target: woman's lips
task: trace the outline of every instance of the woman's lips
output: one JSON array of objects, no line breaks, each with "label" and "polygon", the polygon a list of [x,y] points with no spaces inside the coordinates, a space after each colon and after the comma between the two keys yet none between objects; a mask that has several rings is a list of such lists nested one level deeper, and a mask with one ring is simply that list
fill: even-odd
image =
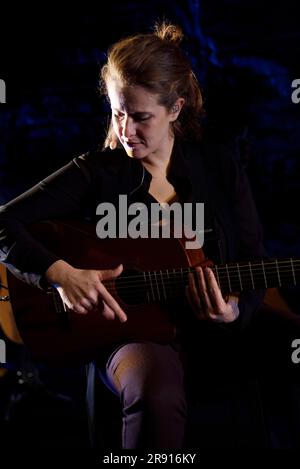
[{"label": "woman's lips", "polygon": [[124,142],[126,146],[131,147],[135,147],[142,144],[141,142]]}]

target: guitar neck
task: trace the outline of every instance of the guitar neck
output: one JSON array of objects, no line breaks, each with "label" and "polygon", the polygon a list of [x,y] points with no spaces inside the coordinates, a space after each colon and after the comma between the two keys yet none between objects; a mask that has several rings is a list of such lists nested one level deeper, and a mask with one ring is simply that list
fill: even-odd
[{"label": "guitar neck", "polygon": [[[217,281],[223,294],[227,294],[233,292],[240,292],[246,290],[255,290],[286,286],[295,286],[300,284],[300,259],[294,259],[290,258],[277,260],[269,259],[246,262],[222,264],[211,267],[215,275]],[[121,295],[129,298],[136,297],[137,300],[150,302],[166,301],[178,297],[182,292],[188,283],[188,274],[196,272],[194,267],[173,269],[138,272],[136,271],[134,275],[121,277],[116,282],[116,287]]]},{"label": "guitar neck", "polygon": [[222,291],[226,293],[247,290],[254,290],[285,286],[296,286],[300,281],[300,259],[269,259],[246,262],[227,264],[216,266],[213,269],[218,282]]}]

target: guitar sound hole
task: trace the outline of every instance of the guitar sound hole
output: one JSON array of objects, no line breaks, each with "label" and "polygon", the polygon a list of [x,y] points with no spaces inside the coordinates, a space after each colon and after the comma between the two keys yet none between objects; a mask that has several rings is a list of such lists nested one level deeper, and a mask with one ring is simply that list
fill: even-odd
[{"label": "guitar sound hole", "polygon": [[118,295],[121,300],[125,303],[129,305],[142,304],[148,302],[147,291],[144,276],[140,271],[133,269],[129,269],[123,271],[121,275],[116,279],[115,286]]}]

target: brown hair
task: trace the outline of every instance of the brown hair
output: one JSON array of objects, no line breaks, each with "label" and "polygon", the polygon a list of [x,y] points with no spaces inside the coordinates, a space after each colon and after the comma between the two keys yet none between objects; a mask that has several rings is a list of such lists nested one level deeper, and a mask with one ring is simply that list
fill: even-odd
[{"label": "brown hair", "polygon": [[[174,136],[201,138],[201,124],[199,119],[204,112],[202,96],[197,79],[187,58],[179,46],[183,36],[180,27],[164,22],[156,25],[153,33],[135,35],[121,40],[113,45],[109,50],[107,62],[101,69],[101,82],[103,91],[107,96],[107,85],[110,79],[119,81],[128,86],[137,85],[143,87],[152,93],[158,95],[158,103],[170,110],[179,97],[183,97],[186,101],[177,119],[173,124]],[[117,146],[118,141],[110,122],[110,125],[104,145],[113,148]]]}]

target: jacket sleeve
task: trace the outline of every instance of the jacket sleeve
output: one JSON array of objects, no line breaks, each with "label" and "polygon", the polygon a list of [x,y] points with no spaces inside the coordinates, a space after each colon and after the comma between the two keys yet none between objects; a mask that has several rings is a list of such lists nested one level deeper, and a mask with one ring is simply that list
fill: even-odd
[{"label": "jacket sleeve", "polygon": [[85,206],[90,203],[90,194],[91,176],[89,166],[85,160],[86,155],[75,159],[48,177],[29,190],[0,208],[0,261],[17,276],[31,284],[40,286],[41,277],[52,263],[58,260],[57,256],[48,250],[31,236],[26,228],[27,224],[67,216],[75,216],[84,210]]}]

